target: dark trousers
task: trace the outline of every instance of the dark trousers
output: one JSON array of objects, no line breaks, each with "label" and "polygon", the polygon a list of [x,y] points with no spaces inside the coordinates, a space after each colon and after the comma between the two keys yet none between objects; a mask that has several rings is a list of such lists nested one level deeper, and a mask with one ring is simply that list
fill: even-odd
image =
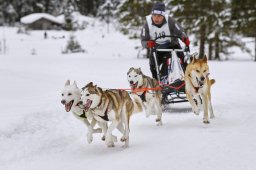
[{"label": "dark trousers", "polygon": [[[167,63],[169,58],[171,57],[171,53],[169,52],[157,52],[156,56],[157,58],[158,67],[161,66],[161,69],[159,70],[160,74],[160,78],[164,76],[168,76],[168,63]],[[152,75],[153,78],[157,79],[157,75],[156,66],[154,58],[153,53],[149,54],[149,60],[150,68]],[[178,57],[180,58],[182,68],[185,73],[186,65],[187,67],[187,63],[184,62],[184,59],[185,57],[183,52],[176,52]],[[177,49],[181,49],[180,45],[176,46],[171,48]]]}]

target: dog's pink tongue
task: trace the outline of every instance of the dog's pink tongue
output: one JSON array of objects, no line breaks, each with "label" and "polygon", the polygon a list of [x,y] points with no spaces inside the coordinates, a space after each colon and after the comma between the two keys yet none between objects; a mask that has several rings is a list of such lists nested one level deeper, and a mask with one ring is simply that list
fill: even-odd
[{"label": "dog's pink tongue", "polygon": [[66,112],[69,112],[70,110],[69,104],[65,104],[65,108]]},{"label": "dog's pink tongue", "polygon": [[132,84],[132,88],[135,89],[137,86],[136,82],[135,84]]},{"label": "dog's pink tongue", "polygon": [[90,108],[92,101],[88,99],[85,105],[84,104],[85,110],[86,111],[88,111],[89,107]]}]

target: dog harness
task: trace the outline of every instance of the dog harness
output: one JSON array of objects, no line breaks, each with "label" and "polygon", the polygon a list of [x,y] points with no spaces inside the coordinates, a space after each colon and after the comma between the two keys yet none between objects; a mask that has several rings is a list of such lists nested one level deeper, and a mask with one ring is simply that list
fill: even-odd
[{"label": "dog harness", "polygon": [[143,102],[146,102],[146,91],[145,91],[140,95],[139,96]]},{"label": "dog harness", "polygon": [[[108,115],[107,114],[109,110],[109,106],[110,104],[109,102],[103,116],[98,115],[99,117],[106,121],[109,121]],[[118,91],[121,98],[122,101],[122,91],[120,90]],[[102,101],[102,98],[101,100],[97,107],[99,107],[101,105]]]},{"label": "dog harness", "polygon": [[85,111],[86,110],[83,110],[84,109],[79,106],[80,104],[81,106],[82,102],[81,100],[80,102],[78,102],[76,106],[78,106],[81,110],[82,108],[83,112],[81,115],[77,115],[81,118],[87,119],[87,117]]},{"label": "dog harness", "polygon": [[83,114],[79,115],[79,117],[86,119],[87,119],[87,117],[84,110],[83,109]]},{"label": "dog harness", "polygon": [[106,121],[109,121],[107,114],[109,105],[108,105],[104,114],[104,116],[97,115],[99,116],[99,117]]},{"label": "dog harness", "polygon": [[[109,103],[105,111],[103,116],[97,115],[98,116],[101,118],[106,121],[109,121],[107,114],[109,105]],[[102,97],[100,101],[100,102],[97,107],[99,107],[100,106],[102,102]]]},{"label": "dog harness", "polygon": [[[199,89],[201,88],[199,87],[195,87],[192,82],[190,78],[190,81],[196,93],[198,93]],[[189,73],[189,77],[192,78],[190,74]]]}]

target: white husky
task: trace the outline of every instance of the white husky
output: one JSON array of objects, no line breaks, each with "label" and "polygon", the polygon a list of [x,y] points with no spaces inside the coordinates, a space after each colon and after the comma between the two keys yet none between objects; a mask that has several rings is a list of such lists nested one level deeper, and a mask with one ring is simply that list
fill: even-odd
[{"label": "white husky", "polygon": [[[85,112],[84,108],[83,110],[82,102],[80,101],[81,93],[81,89],[78,88],[76,82],[74,82],[71,86],[70,81],[71,80],[67,80],[65,84],[64,88],[62,91],[61,103],[66,106],[65,107],[66,112],[67,112],[71,111],[75,116],[84,122],[88,129],[87,138],[88,143],[90,143],[93,141],[93,137],[92,134],[95,133],[101,133],[102,130],[100,129],[93,129],[96,123],[96,120],[95,120],[90,112]],[[89,120],[92,120],[90,124]]]}]

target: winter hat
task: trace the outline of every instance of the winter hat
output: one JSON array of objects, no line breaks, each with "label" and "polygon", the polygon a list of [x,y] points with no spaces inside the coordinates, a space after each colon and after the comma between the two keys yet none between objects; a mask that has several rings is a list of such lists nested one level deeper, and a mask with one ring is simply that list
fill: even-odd
[{"label": "winter hat", "polygon": [[153,7],[152,10],[152,14],[165,15],[165,4],[161,2],[156,2]]}]

